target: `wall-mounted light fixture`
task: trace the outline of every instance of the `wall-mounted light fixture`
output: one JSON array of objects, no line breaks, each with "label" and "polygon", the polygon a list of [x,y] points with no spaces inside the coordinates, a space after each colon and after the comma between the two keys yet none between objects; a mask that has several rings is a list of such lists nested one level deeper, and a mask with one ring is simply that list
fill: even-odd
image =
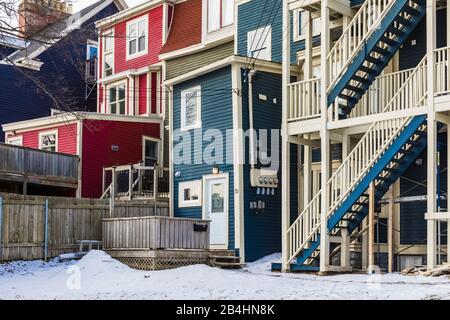
[{"label": "wall-mounted light fixture", "polygon": [[218,175],[219,173],[219,167],[215,165],[212,167],[212,174],[214,175]]}]

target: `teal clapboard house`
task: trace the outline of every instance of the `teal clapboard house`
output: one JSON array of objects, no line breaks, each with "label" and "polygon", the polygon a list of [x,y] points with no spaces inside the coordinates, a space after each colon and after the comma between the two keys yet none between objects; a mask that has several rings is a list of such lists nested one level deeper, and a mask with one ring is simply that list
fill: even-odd
[{"label": "teal clapboard house", "polygon": [[[240,256],[242,261],[253,261],[281,250],[281,185],[280,164],[281,156],[280,131],[282,119],[281,54],[282,29],[281,0],[274,1],[264,9],[264,0],[237,2],[233,23],[211,33],[208,24],[198,23],[201,30],[196,30],[196,22],[186,25],[177,21],[183,14],[177,15],[177,6],[166,46],[172,48],[171,52],[163,48],[166,71],[165,85],[168,89],[170,114],[172,189],[173,199],[171,204],[174,216],[189,218],[205,218],[211,220],[210,235],[211,248],[233,250]],[[196,17],[195,6],[202,0],[192,0],[178,6],[191,6],[190,18]],[[177,37],[177,34],[188,34],[195,39],[196,32],[200,32],[197,45],[193,39],[183,47],[176,44],[187,42],[186,37]],[[292,163],[296,163],[298,149],[292,147]],[[297,179],[293,178],[290,183],[292,191],[297,190]],[[303,41],[293,43],[293,52],[301,48]],[[298,200],[293,198],[290,203],[295,213]],[[199,14],[202,20],[207,19],[203,14]],[[297,169],[293,165],[294,176]]]}]

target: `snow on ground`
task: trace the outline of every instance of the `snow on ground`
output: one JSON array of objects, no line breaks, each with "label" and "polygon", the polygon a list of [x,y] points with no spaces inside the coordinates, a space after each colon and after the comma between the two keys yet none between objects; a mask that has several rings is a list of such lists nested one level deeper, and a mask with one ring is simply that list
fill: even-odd
[{"label": "snow on ground", "polygon": [[103,251],[92,251],[81,260],[62,263],[53,260],[47,263],[41,261],[19,262],[0,264],[0,299],[194,299],[368,299],[450,299],[450,281],[449,277],[429,278],[418,276],[402,276],[398,274],[368,276],[363,274],[340,275],[323,277],[304,274],[279,274],[270,272],[270,263],[280,259],[280,255],[272,255],[250,264],[244,270],[224,270],[201,265],[185,267],[171,270],[147,272],[134,270],[113,259]]}]

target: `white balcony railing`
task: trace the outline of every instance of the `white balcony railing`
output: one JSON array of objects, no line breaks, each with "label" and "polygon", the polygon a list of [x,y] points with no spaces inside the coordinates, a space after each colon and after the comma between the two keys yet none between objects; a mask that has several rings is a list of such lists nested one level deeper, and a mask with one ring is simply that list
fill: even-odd
[{"label": "white balcony railing", "polygon": [[289,84],[288,89],[289,98],[288,117],[288,121],[292,122],[297,121],[306,120],[318,117],[320,117],[320,79],[312,79],[310,80],[302,81]]},{"label": "white balcony railing", "polygon": [[436,65],[435,74],[435,96],[440,96],[450,94],[450,71],[449,64],[450,50],[450,46],[445,48],[440,48],[435,51],[435,61]]}]

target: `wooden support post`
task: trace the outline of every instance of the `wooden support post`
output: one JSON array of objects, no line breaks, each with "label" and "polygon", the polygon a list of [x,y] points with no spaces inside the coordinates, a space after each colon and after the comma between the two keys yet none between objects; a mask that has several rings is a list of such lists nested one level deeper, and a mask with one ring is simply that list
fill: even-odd
[{"label": "wooden support post", "polygon": [[116,172],[116,168],[115,165],[112,169],[112,182],[110,192],[110,196],[114,199],[116,198],[117,190],[117,179]]},{"label": "wooden support post", "polygon": [[129,168],[128,173],[129,171],[129,177],[128,194],[128,200],[131,201],[133,196],[133,165],[130,165]]},{"label": "wooden support post", "polygon": [[[347,229],[343,228],[345,229],[341,229],[341,235],[342,239],[341,248],[341,266],[344,267],[350,267],[350,236]],[[349,135],[344,133],[343,135],[342,144],[342,157],[343,161],[345,160],[350,152],[351,148],[351,139]],[[345,224],[346,228],[348,226],[348,222],[346,222]],[[346,20],[345,18],[344,21]]]},{"label": "wooden support post", "polygon": [[328,112],[327,90],[328,86],[328,62],[327,57],[330,50],[330,38],[329,19],[330,15],[329,2],[328,0],[323,0],[321,3],[321,64],[322,68],[321,87],[321,127],[320,131],[321,145],[321,209],[320,248],[320,272],[325,273],[328,271],[330,263],[329,246],[329,231],[327,225],[327,220],[329,205],[329,191],[327,187],[328,181],[330,177],[330,134],[327,128],[328,118],[327,116]]},{"label": "wooden support post", "polygon": [[[427,82],[428,86],[427,105],[428,110],[427,129],[427,213],[431,214],[436,212],[437,205],[436,188],[436,162],[437,156],[436,154],[437,134],[436,115],[434,106],[435,72],[435,66],[434,51],[436,47],[436,0],[427,0],[426,12],[427,56]],[[436,266],[437,234],[436,221],[431,219],[427,221],[427,265],[428,269],[434,269]]]},{"label": "wooden support post", "polygon": [[394,253],[393,240],[394,242],[393,235],[393,231],[394,203],[394,187],[395,186],[391,185],[389,191],[389,197],[388,218],[388,268],[388,272],[391,273],[393,272]]},{"label": "wooden support post", "polygon": [[374,261],[374,232],[375,210],[375,186],[373,181],[372,181],[369,187],[369,207],[368,224],[369,228],[368,233],[368,269],[369,273],[373,273],[374,269],[373,269],[375,264]]},{"label": "wooden support post", "polygon": [[102,174],[102,194],[104,194],[106,189],[106,172],[105,167],[103,167]]},{"label": "wooden support post", "polygon": [[[450,148],[449,144],[450,140],[450,125],[447,125],[447,211],[450,212],[450,175],[448,170],[450,170]],[[447,220],[447,263],[450,263],[450,220]],[[450,3],[448,3],[447,14],[448,12],[448,17],[447,22],[450,22]],[[448,31],[447,32],[448,39],[450,39],[450,32]],[[448,59],[450,59],[450,56],[448,56]],[[450,43],[450,40],[449,42],[446,43]]]},{"label": "wooden support post", "polygon": [[28,182],[25,180],[23,183],[22,189],[22,193],[23,195],[27,195],[28,193]]},{"label": "wooden support post", "polygon": [[45,199],[44,212],[44,220],[45,218],[44,225],[44,261],[47,261],[48,257],[48,250],[49,230],[49,207],[48,198]]},{"label": "wooden support post", "polygon": [[[290,195],[290,190],[286,187],[290,185],[289,179],[290,175],[289,169],[290,167],[290,147],[287,126],[288,125],[287,118],[288,103],[289,99],[288,94],[288,86],[290,82],[290,37],[282,37],[282,46],[283,50],[282,61],[282,102],[283,106],[282,119],[282,153],[281,157],[282,168],[281,172],[282,188],[282,201],[281,205],[282,219],[282,271],[286,272],[290,270],[288,261],[289,259],[289,243],[287,237],[287,231],[290,226],[290,207],[289,203]],[[282,30],[291,30],[291,22],[288,1],[283,1],[282,22],[283,27]]]}]

